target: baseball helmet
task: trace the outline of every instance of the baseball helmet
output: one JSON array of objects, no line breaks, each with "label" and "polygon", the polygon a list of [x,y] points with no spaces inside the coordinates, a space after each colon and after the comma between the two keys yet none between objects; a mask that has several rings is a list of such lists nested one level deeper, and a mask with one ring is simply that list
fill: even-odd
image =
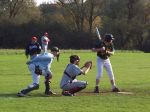
[{"label": "baseball helmet", "polygon": [[32,40],[37,40],[37,37],[33,36],[35,37],[32,37]]},{"label": "baseball helmet", "polygon": [[51,50],[52,52],[56,51],[54,52],[59,52],[60,51],[58,47],[54,46],[56,47],[52,47]]},{"label": "baseball helmet", "polygon": [[80,58],[78,55],[77,55],[71,55],[70,58],[70,63],[74,63],[77,59],[79,62]]},{"label": "baseball helmet", "polygon": [[114,39],[112,34],[107,34],[106,33],[104,41],[105,40],[106,42],[110,42],[111,40],[115,40]]}]

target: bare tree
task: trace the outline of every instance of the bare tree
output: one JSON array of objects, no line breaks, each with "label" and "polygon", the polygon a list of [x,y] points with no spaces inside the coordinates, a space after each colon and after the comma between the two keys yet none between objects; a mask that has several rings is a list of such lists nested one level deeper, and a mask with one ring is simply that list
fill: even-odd
[{"label": "bare tree", "polygon": [[70,15],[74,23],[75,27],[76,30],[80,32],[84,31],[83,30],[83,26],[85,18],[85,7],[84,0],[59,0],[59,3],[58,4],[66,9],[69,14],[67,15]]},{"label": "bare tree", "polygon": [[20,11],[26,7],[26,6],[30,6],[35,4],[34,1],[35,0],[1,0],[0,3],[1,9],[4,9],[2,11],[6,14],[4,15],[8,15],[8,19],[9,17],[10,19],[16,17],[16,15],[20,13]]}]

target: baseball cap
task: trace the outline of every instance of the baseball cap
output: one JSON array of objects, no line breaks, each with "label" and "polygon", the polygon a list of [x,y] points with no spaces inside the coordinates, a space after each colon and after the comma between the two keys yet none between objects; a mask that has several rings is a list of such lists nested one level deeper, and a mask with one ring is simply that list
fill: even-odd
[{"label": "baseball cap", "polygon": [[35,37],[32,37],[32,40],[37,40],[37,37],[33,36]]},{"label": "baseball cap", "polygon": [[46,33],[45,31],[44,35],[48,35],[47,31]]}]

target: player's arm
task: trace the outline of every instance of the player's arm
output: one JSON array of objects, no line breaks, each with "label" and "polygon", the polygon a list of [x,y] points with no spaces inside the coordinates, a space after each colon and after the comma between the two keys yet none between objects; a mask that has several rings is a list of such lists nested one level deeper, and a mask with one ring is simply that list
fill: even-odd
[{"label": "player's arm", "polygon": [[105,51],[105,47],[100,47],[102,48],[92,48],[92,51],[95,52],[101,52]]},{"label": "player's arm", "polygon": [[104,52],[105,51],[105,47],[103,46],[103,42],[102,41],[98,41],[95,45],[94,48],[91,49],[93,53],[94,52]]}]

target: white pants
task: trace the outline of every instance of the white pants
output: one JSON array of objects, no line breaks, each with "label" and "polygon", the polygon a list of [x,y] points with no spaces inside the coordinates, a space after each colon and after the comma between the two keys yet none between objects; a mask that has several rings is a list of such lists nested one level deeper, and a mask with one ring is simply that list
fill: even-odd
[{"label": "white pants", "polygon": [[48,46],[48,44],[42,44],[42,48],[44,52],[47,52]]},{"label": "white pants", "polygon": [[40,76],[41,75],[36,74],[35,71],[35,65],[33,64],[31,64],[28,66],[30,71],[32,75],[32,84],[37,83],[35,84],[39,84]]},{"label": "white pants", "polygon": [[[35,64],[29,64],[29,66],[28,67],[32,75],[32,84],[37,83],[35,84],[39,84],[40,76],[41,75],[36,74],[35,71]],[[51,71],[47,68],[47,69],[42,70],[42,75],[46,77],[47,75],[52,75]],[[51,77],[52,77],[53,76],[51,76]]]},{"label": "white pants", "polygon": [[106,70],[110,80],[114,80],[114,76],[111,63],[110,62],[109,58],[105,60],[100,58],[101,57],[97,57],[97,74],[96,79],[100,79],[102,76],[103,72],[103,68],[104,66]]}]

